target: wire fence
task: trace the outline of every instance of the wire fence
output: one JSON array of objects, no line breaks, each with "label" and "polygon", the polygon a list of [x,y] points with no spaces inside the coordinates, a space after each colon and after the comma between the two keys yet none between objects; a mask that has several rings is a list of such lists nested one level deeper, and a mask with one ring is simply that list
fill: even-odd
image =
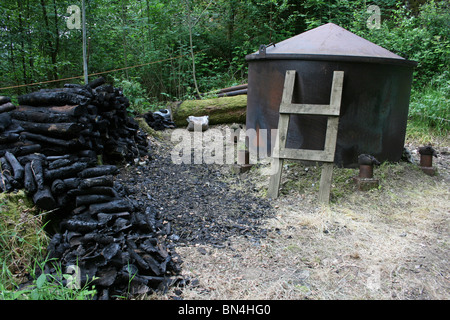
[{"label": "wire fence", "polygon": [[[88,77],[95,76],[129,69],[141,67],[158,63],[164,62],[181,58],[191,54],[184,54],[173,57],[147,63],[131,66],[120,68],[110,70],[106,71],[93,73],[88,75]],[[5,87],[0,88],[0,90],[5,90],[18,88],[32,86],[52,83],[84,78],[84,74],[80,76],[77,76],[59,79],[38,82]],[[197,52],[198,53],[207,50],[205,49]]]}]

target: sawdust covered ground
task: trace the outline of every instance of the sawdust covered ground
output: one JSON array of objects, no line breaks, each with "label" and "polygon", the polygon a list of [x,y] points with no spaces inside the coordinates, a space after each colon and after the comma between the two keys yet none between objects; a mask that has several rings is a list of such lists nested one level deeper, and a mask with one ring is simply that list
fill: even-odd
[{"label": "sawdust covered ground", "polygon": [[[282,179],[281,197],[270,202],[270,208],[266,208],[265,195],[269,179],[267,172],[269,165],[267,160],[253,167],[251,171],[237,176],[232,174],[228,165],[213,169],[220,173],[209,177],[211,185],[217,182],[224,183],[228,194],[249,196],[263,210],[260,218],[243,219],[241,226],[250,221],[258,221],[249,232],[239,232],[239,228],[228,228],[229,232],[218,230],[225,233],[208,243],[206,235],[202,241],[177,239],[177,252],[183,259],[183,276],[191,279],[190,284],[183,289],[173,288],[164,296],[152,296],[151,299],[275,299],[333,299],[434,299],[445,300],[450,298],[449,269],[449,222],[450,208],[448,139],[435,144],[440,156],[434,162],[439,174],[431,177],[424,174],[415,163],[384,164],[374,169],[374,176],[380,179],[380,187],[367,192],[358,191],[351,178],[359,173],[357,169],[334,169],[331,205],[319,205],[316,200],[321,169],[315,164],[308,165],[286,161]],[[167,151],[171,132],[165,132],[165,139],[153,142],[154,152]],[[191,224],[180,221],[185,234],[206,227],[200,223]],[[415,141],[407,141],[414,161],[418,160]],[[171,222],[176,233],[180,231],[175,217]],[[228,198],[229,207],[233,207],[232,198]],[[222,222],[238,221],[222,218]],[[197,215],[209,214],[197,211]],[[247,206],[243,212],[252,210]]]}]

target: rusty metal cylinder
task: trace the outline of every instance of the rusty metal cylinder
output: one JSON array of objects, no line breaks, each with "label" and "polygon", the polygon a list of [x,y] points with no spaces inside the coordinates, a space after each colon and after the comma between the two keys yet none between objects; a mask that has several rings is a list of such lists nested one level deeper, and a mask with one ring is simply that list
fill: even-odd
[{"label": "rusty metal cylinder", "polygon": [[424,154],[420,154],[420,166],[423,167],[432,167],[432,155]]},{"label": "rusty metal cylinder", "polygon": [[[407,60],[336,25],[330,23],[286,40],[246,56],[248,64],[248,92],[246,125],[247,129],[255,129],[257,133],[262,129],[267,129],[267,140],[255,138],[249,142],[249,149],[264,148],[270,156],[273,147],[271,139],[272,129],[278,128],[279,108],[283,92],[286,70],[296,70],[296,76],[292,103],[303,104],[329,104],[333,71],[344,71],[344,78],[335,159],[335,165],[347,167],[358,167],[358,154],[365,153],[371,154],[381,161],[400,161],[403,152],[413,71],[418,62]],[[327,125],[327,116],[291,115],[286,145],[287,148],[323,150]]]},{"label": "rusty metal cylinder", "polygon": [[359,168],[359,177],[365,179],[369,179],[373,178],[373,166],[369,165],[360,165]]}]

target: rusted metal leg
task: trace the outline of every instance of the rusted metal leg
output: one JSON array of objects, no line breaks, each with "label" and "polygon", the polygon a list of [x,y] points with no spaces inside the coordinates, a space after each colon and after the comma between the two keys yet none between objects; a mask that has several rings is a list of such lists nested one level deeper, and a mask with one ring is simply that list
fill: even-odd
[{"label": "rusted metal leg", "polygon": [[379,185],[379,180],[374,178],[373,177],[373,166],[380,163],[374,157],[370,155],[363,154],[358,157],[359,169],[359,175],[353,178],[357,186],[359,191],[367,191],[373,188],[377,188]]},{"label": "rusted metal leg", "polygon": [[437,157],[437,154],[435,150],[430,146],[419,147],[420,161],[420,167],[424,173],[428,175],[433,176],[436,174],[436,170],[433,166],[432,164],[433,156]]}]

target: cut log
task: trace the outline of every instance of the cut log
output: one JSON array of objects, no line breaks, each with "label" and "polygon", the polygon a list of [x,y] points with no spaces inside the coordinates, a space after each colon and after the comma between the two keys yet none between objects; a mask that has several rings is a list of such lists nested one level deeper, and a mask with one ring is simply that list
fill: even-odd
[{"label": "cut log", "polygon": [[22,105],[36,106],[55,105],[60,106],[68,104],[73,105],[87,105],[90,100],[89,98],[83,95],[77,94],[70,91],[71,89],[65,91],[49,89],[47,90],[42,90],[23,95],[18,97],[19,104]]},{"label": "cut log", "polygon": [[0,106],[5,104],[11,102],[11,98],[6,96],[0,96]]},{"label": "cut log", "polygon": [[84,221],[73,219],[70,219],[66,220],[61,223],[61,227],[70,230],[85,233],[93,231],[98,227],[98,223],[94,221]]},{"label": "cut log", "polygon": [[27,111],[42,112],[47,113],[47,112],[63,114],[70,116],[76,117],[87,114],[87,106],[75,105],[54,106],[42,107],[35,107],[23,105],[21,105],[16,107],[16,111],[24,112]]},{"label": "cut log", "polygon": [[44,187],[44,171],[43,167],[42,160],[36,159],[31,161],[31,167],[33,174],[38,190],[42,190]]},{"label": "cut log", "polygon": [[26,191],[27,192],[31,194],[31,193],[35,193],[37,190],[36,182],[35,182],[33,173],[31,167],[31,162],[27,162],[25,165],[24,170],[24,187]]},{"label": "cut log", "polygon": [[46,181],[52,181],[56,179],[64,179],[73,177],[77,176],[78,173],[87,167],[87,163],[83,162],[77,162],[73,164],[68,166],[67,166],[51,170],[45,170],[44,172],[44,176]]},{"label": "cut log", "polygon": [[105,176],[95,177],[85,179],[81,181],[80,186],[81,189],[85,189],[95,187],[101,186],[112,187],[114,183],[113,176],[109,175]]},{"label": "cut log", "polygon": [[22,132],[21,135],[25,138],[35,142],[41,142],[39,143],[54,145],[63,147],[67,150],[69,150],[74,147],[78,144],[77,140],[66,140],[55,138],[49,137],[44,135],[27,132]]},{"label": "cut log", "polygon": [[87,86],[93,89],[94,89],[104,84],[107,81],[102,77],[100,77],[88,83]]},{"label": "cut log", "polygon": [[19,181],[23,180],[24,174],[24,168],[13,154],[9,152],[6,152],[5,154],[5,158],[7,159],[11,166],[13,170],[14,174],[14,179],[18,181]]},{"label": "cut log", "polygon": [[57,179],[53,181],[51,187],[52,194],[59,195],[63,193],[66,189],[66,187],[64,183],[61,179]]},{"label": "cut log", "polygon": [[81,178],[88,178],[115,174],[119,171],[118,170],[117,166],[113,165],[102,165],[100,166],[95,167],[91,168],[88,168],[80,172],[78,175]]},{"label": "cut log", "polygon": [[4,144],[9,143],[16,142],[19,140],[20,136],[18,133],[4,132],[6,133],[0,134],[0,144]]},{"label": "cut log", "polygon": [[101,203],[108,202],[113,200],[115,199],[111,197],[106,195],[91,194],[87,194],[89,195],[81,195],[76,197],[75,205],[78,207],[85,205],[89,205],[97,203]]},{"label": "cut log", "polygon": [[92,195],[90,194],[103,195],[113,197],[118,197],[118,195],[116,191],[111,187],[103,186],[95,186],[97,187],[93,187],[85,189],[79,189],[77,188],[67,191],[67,195],[71,197],[75,197],[81,195]]},{"label": "cut log", "polygon": [[106,213],[112,213],[116,212],[129,211],[133,210],[133,207],[131,203],[127,200],[114,200],[114,201],[103,203],[95,204],[91,204],[89,207],[89,211],[91,214]]},{"label": "cut log", "polygon": [[2,113],[4,114],[0,114],[0,133],[5,131],[7,127],[8,128],[12,123],[12,120],[9,114],[10,113]]},{"label": "cut log", "polygon": [[15,109],[16,108],[15,105],[10,102],[0,105],[0,114],[3,113],[11,111]]},{"label": "cut log", "polygon": [[17,120],[41,123],[54,123],[75,122],[76,118],[63,113],[47,112],[31,110],[21,110],[23,111],[16,110],[9,113],[12,118]]},{"label": "cut log", "polygon": [[52,195],[49,187],[45,186],[44,187],[36,192],[33,196],[33,202],[40,208],[46,210],[52,210],[56,208],[56,202]]},{"label": "cut log", "polygon": [[[73,163],[74,161],[73,159],[65,158],[60,158],[62,159],[57,159],[53,161],[48,164],[48,169],[52,170],[55,169],[62,167],[67,166]],[[47,160],[49,160],[48,157]]]},{"label": "cut log", "polygon": [[11,120],[16,124],[22,127],[25,131],[33,133],[55,136],[67,138],[77,136],[84,128],[83,124],[70,122],[68,123],[38,123],[16,120]]},{"label": "cut log", "polygon": [[0,172],[0,190],[4,192],[9,192],[13,189],[10,181],[11,181],[12,178],[5,173],[7,172]]},{"label": "cut log", "polygon": [[178,126],[187,126],[187,122],[186,119],[190,116],[209,116],[209,124],[238,123],[245,123],[246,117],[247,95],[239,95],[232,97],[226,97],[214,99],[196,100],[188,100],[173,106],[172,107],[172,114],[174,123]]},{"label": "cut log", "polygon": [[[22,144],[24,145],[20,145],[10,148],[9,147],[9,151],[16,156],[22,156],[38,152],[41,150],[41,146],[38,144]],[[6,150],[0,150],[0,156],[4,156],[6,152]]]}]

